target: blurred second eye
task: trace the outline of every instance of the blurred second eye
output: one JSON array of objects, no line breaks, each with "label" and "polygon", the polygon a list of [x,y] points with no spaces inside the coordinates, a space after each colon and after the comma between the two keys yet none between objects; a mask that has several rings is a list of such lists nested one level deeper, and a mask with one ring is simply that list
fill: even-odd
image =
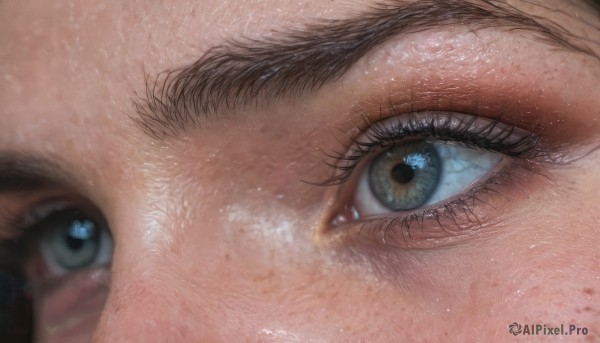
[{"label": "blurred second eye", "polygon": [[66,208],[52,213],[37,223],[33,229],[40,232],[33,254],[37,267],[37,275],[31,275],[34,279],[54,278],[88,268],[107,264],[111,261],[113,247],[110,233],[102,220],[94,218],[75,209]]}]

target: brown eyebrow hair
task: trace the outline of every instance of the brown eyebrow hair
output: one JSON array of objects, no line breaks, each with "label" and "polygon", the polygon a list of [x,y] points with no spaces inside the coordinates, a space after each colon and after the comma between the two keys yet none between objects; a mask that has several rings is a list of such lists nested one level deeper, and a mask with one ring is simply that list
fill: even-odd
[{"label": "brown eyebrow hair", "polygon": [[19,153],[0,151],[0,195],[15,193],[25,193],[39,190],[50,183],[55,183],[68,184],[68,181],[73,179],[69,173],[58,164],[51,160]]},{"label": "brown eyebrow hair", "polygon": [[145,94],[134,97],[133,101],[137,116],[133,119],[148,135],[156,139],[175,136],[185,130],[199,126],[202,120],[217,118],[221,112],[252,105],[265,105],[289,96],[296,96],[316,90],[324,84],[340,77],[368,52],[395,36],[420,32],[447,25],[463,25],[473,31],[485,28],[492,28],[527,32],[548,45],[598,57],[583,43],[575,43],[569,40],[571,34],[559,25],[546,19],[529,15],[501,1],[493,0],[422,0],[416,1],[394,0],[379,3],[372,6],[364,12],[342,20],[321,20],[307,24],[302,28],[277,33],[269,38],[232,40],[210,49],[194,63],[161,73],[152,83],[147,76]]}]

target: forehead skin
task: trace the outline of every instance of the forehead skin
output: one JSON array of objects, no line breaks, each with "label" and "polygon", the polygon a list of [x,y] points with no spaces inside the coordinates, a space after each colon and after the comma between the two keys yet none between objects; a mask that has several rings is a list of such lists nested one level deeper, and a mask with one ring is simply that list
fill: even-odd
[{"label": "forehead skin", "polygon": [[[133,341],[239,341],[241,336],[258,341],[367,341],[414,340],[439,341],[450,336],[464,342],[476,332],[490,342],[507,340],[506,324],[516,320],[554,324],[578,322],[600,335],[598,297],[581,291],[597,286],[600,275],[597,245],[600,233],[590,229],[599,222],[597,199],[589,190],[600,187],[596,170],[598,153],[589,157],[579,174],[588,179],[573,178],[566,193],[570,202],[561,208],[572,216],[549,215],[526,220],[523,212],[505,220],[502,227],[519,231],[520,236],[503,236],[485,246],[490,256],[477,255],[478,247],[450,250],[437,256],[429,272],[438,274],[409,276],[425,285],[422,293],[385,281],[364,264],[339,261],[331,251],[316,244],[313,231],[325,202],[322,190],[292,183],[313,170],[319,158],[304,161],[303,156],[329,142],[313,129],[317,122],[337,121],[333,116],[318,117],[316,107],[326,113],[355,95],[371,92],[356,83],[367,69],[379,83],[373,88],[385,90],[391,81],[383,79],[390,66],[375,68],[368,57],[338,83],[346,98],[335,99],[323,93],[306,105],[290,100],[274,106],[272,119],[250,108],[237,118],[215,123],[170,143],[153,141],[136,126],[131,99],[135,92],[143,94],[147,76],[191,63],[210,48],[232,38],[259,37],[318,18],[345,18],[368,7],[372,1],[157,1],[0,1],[0,150],[31,153],[58,161],[73,173],[73,187],[96,204],[108,218],[117,244],[113,261],[111,292],[95,336],[97,342]],[[581,4],[562,1],[544,2],[548,9],[514,0],[519,9],[554,19],[577,35],[594,41],[589,46],[599,56],[598,31],[584,22],[599,24],[594,12]],[[545,62],[563,66],[547,77],[565,77],[565,93],[581,93],[583,88],[600,90],[600,70],[590,57],[558,52]],[[544,54],[522,48],[527,40],[510,36],[474,52],[500,60],[506,48],[523,58]],[[543,240],[557,253],[546,252],[533,267],[527,238],[536,238],[545,222],[554,231]],[[422,48],[434,55],[436,35],[420,34],[410,42],[418,51],[419,37],[432,40]],[[475,39],[447,29],[442,33],[456,38],[456,46],[464,46]],[[565,235],[561,228],[580,227],[583,237]],[[567,74],[570,60],[579,63],[582,73]],[[298,111],[293,117],[282,116],[288,106]],[[455,63],[461,59],[449,53],[446,57]],[[586,105],[572,106],[581,114]],[[584,250],[590,260],[578,259]],[[373,61],[387,52],[373,53]],[[413,67],[413,75],[426,69]]]}]

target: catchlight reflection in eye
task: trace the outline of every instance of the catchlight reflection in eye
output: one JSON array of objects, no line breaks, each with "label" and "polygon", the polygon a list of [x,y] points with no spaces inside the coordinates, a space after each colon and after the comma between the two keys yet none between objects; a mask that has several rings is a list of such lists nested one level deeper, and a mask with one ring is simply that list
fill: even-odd
[{"label": "catchlight reflection in eye", "polygon": [[356,215],[360,217],[414,210],[441,202],[463,191],[486,175],[503,160],[503,156],[498,153],[463,147],[449,142],[433,142],[426,140],[420,140],[403,143],[399,143],[379,153],[362,172],[354,199]]},{"label": "catchlight reflection in eye", "polygon": [[410,210],[419,207],[428,199],[438,183],[441,167],[439,157],[434,145],[422,140],[399,145],[380,153],[373,161],[368,171],[368,180],[370,189],[379,202],[387,208],[396,211]]}]

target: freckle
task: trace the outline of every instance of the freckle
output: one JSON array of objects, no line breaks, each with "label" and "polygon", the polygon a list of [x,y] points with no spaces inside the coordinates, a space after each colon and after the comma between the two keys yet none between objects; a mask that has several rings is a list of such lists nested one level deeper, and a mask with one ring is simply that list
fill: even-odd
[{"label": "freckle", "polygon": [[581,312],[581,310],[577,308],[575,310],[576,313],[580,314]]},{"label": "freckle", "polygon": [[594,289],[590,288],[585,288],[584,287],[583,292],[589,295],[593,295],[595,293]]},{"label": "freckle", "polygon": [[227,252],[224,256],[225,260],[229,260],[228,261],[230,260],[230,256]]},{"label": "freckle", "polygon": [[589,306],[587,306],[582,309],[587,312],[591,312],[592,310],[593,309]]}]

